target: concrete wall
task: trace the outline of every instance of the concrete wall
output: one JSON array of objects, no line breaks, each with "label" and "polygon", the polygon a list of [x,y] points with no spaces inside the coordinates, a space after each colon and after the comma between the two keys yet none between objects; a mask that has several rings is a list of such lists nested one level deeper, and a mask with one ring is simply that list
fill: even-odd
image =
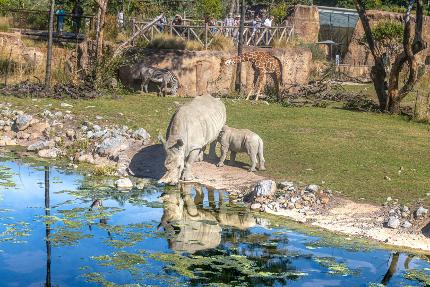
[{"label": "concrete wall", "polygon": [[289,24],[294,26],[294,33],[296,37],[306,43],[314,43],[318,42],[318,38],[320,27],[320,23],[319,12],[317,6],[296,5],[291,14],[287,18]]},{"label": "concrete wall", "polygon": [[[372,56],[364,46],[358,44],[358,40],[362,39],[364,34],[364,30],[362,26],[361,21],[358,21],[354,32],[352,40],[348,48],[348,50],[345,56],[344,61],[345,64],[354,65],[373,65],[374,61]],[[369,22],[372,27],[378,23],[378,21],[385,21],[389,20],[401,22],[403,18],[404,14],[381,11],[372,10],[367,12],[369,18]],[[418,54],[420,62],[424,63],[426,56],[430,55],[430,17],[424,16],[423,31],[422,35],[424,39],[427,43],[427,49]],[[412,26],[414,32],[414,22]],[[412,17],[412,18],[415,23],[414,16]]]},{"label": "concrete wall", "polygon": [[[220,76],[220,63],[222,58],[235,56],[236,52],[206,51],[187,51],[147,50],[141,50],[129,55],[131,57],[138,57],[137,62],[142,62],[146,65],[161,68],[167,68],[172,70],[178,77],[181,85],[177,95],[184,96],[198,96],[206,93],[215,94],[220,93],[225,94],[234,89],[236,69],[233,65],[224,70],[220,80],[216,85],[211,83]],[[263,51],[268,51],[278,58],[281,62],[283,67],[283,82],[287,84],[290,83],[298,83],[302,84],[307,83],[311,69],[312,54],[309,49],[297,48],[288,48],[286,49],[272,49]],[[138,90],[141,87],[139,81],[133,81],[131,75],[133,71],[131,65],[124,65],[119,70],[119,78],[124,85],[134,90]],[[253,87],[255,80],[253,67],[248,63],[244,63],[242,67],[242,83],[245,83],[247,92]]]}]

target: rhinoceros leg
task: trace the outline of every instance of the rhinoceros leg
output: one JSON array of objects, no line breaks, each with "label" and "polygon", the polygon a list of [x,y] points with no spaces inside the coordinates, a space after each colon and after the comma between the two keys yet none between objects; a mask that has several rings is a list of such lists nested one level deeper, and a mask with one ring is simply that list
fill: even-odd
[{"label": "rhinoceros leg", "polygon": [[198,149],[191,151],[185,163],[184,169],[182,177],[182,180],[189,181],[190,181],[193,179],[192,170],[192,166],[195,161],[199,158],[199,155],[201,151],[201,149]]},{"label": "rhinoceros leg", "polygon": [[217,140],[216,140],[211,143],[210,142],[209,157],[211,159],[217,159],[216,150],[216,148]]}]

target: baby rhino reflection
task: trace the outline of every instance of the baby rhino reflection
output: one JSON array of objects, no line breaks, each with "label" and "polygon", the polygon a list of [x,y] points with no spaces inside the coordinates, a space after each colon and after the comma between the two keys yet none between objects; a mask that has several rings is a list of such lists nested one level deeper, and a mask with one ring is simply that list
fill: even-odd
[{"label": "baby rhino reflection", "polygon": [[[159,226],[164,228],[168,236],[169,248],[176,251],[194,253],[201,250],[216,248],[221,242],[221,226],[230,226],[240,229],[246,229],[255,225],[255,220],[250,214],[229,214],[222,206],[222,193],[220,193],[220,197],[219,207],[221,208],[216,209],[215,203],[210,199],[214,199],[214,191],[208,188],[208,196],[210,209],[203,209],[202,205],[204,196],[200,186],[195,186],[192,184],[181,184],[180,189],[180,193],[168,193],[163,196],[164,212]],[[192,197],[192,190],[195,190],[195,198]]]}]

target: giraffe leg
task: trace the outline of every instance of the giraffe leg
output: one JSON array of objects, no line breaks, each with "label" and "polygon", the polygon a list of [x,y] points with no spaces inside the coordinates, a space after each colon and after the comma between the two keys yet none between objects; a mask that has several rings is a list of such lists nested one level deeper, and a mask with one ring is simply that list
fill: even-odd
[{"label": "giraffe leg", "polygon": [[275,88],[275,90],[278,103],[280,100],[280,87],[279,85],[280,83],[278,79],[279,79],[278,77],[278,73],[274,73],[273,76]]},{"label": "giraffe leg", "polygon": [[252,87],[246,98],[246,100],[249,100],[251,96],[253,93],[254,89]]},{"label": "giraffe leg", "polygon": [[258,80],[257,84],[256,97],[255,101],[258,101],[260,94],[261,96],[261,91],[264,87],[264,85],[266,81],[266,73],[261,73],[261,74]]}]

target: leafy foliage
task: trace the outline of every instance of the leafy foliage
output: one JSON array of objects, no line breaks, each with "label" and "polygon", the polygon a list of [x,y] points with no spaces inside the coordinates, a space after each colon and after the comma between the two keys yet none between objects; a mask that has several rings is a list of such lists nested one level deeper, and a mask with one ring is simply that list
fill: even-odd
[{"label": "leafy foliage", "polygon": [[402,23],[394,21],[381,21],[377,23],[377,25],[373,28],[372,29],[372,33],[376,41],[390,41],[394,40],[395,41],[401,42],[403,38],[403,27]]}]

